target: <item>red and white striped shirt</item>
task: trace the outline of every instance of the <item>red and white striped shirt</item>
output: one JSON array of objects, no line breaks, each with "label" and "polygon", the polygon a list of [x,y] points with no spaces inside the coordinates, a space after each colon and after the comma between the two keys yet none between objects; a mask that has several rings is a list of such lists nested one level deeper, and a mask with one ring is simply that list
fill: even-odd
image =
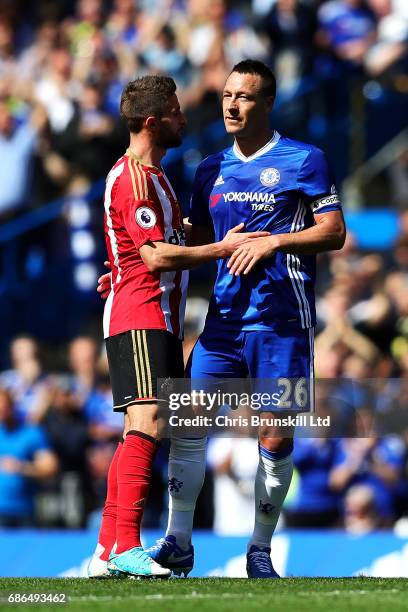
[{"label": "red and white striped shirt", "polygon": [[104,201],[105,213],[105,237],[109,260],[112,267],[112,288],[105,304],[103,323],[105,338],[134,329],[158,329],[167,330],[182,339],[188,275],[187,271],[150,272],[144,263],[139,251],[140,247],[149,241],[165,241],[172,244],[185,245],[185,237],[180,206],[168,179],[162,171],[155,167],[146,165],[135,157],[131,151],[127,150],[125,155],[119,159],[107,176]]}]

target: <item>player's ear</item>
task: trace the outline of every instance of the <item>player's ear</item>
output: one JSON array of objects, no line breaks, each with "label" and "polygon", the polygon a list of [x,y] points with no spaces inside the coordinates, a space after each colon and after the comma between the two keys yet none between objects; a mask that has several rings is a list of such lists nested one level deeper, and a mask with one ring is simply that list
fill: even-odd
[{"label": "player's ear", "polygon": [[275,98],[274,96],[267,96],[265,100],[266,100],[266,102],[267,108],[269,112],[272,110],[274,104]]},{"label": "player's ear", "polygon": [[145,121],[145,125],[149,130],[153,131],[156,129],[157,123],[157,118],[153,116],[149,116]]}]

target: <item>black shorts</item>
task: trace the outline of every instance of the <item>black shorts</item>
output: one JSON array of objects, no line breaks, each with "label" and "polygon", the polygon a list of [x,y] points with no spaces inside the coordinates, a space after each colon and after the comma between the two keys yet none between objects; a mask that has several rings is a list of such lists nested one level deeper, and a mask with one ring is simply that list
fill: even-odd
[{"label": "black shorts", "polygon": [[125,412],[128,406],[138,403],[145,403],[157,400],[157,379],[164,378],[184,378],[184,372],[182,344],[180,339],[167,331],[152,329],[145,330],[132,330],[106,338],[107,355],[113,396],[113,411]]}]

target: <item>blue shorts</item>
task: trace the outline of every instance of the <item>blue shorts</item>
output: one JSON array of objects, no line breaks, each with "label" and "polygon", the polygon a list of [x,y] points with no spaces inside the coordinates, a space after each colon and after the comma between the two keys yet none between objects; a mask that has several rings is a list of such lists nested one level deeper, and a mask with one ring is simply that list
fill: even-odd
[{"label": "blue shorts", "polygon": [[[278,389],[284,401],[280,408],[291,410],[313,411],[314,407],[314,328],[309,329],[262,331],[243,331],[223,330],[221,334],[219,329],[205,328],[198,340],[191,354],[187,367],[186,377],[203,381],[210,379],[221,379],[247,378],[251,379],[251,392],[259,392],[272,389]],[[267,410],[273,410],[272,404]]]}]

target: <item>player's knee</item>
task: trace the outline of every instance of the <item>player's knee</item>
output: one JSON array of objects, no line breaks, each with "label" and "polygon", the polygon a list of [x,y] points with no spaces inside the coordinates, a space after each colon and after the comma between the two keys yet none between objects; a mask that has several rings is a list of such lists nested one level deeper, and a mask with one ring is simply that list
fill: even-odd
[{"label": "player's knee", "polygon": [[293,448],[293,438],[275,437],[270,437],[262,435],[262,432],[260,432],[259,439],[261,445],[266,449],[271,452],[283,452]]},{"label": "player's knee", "polygon": [[154,437],[157,437],[157,428],[158,406],[152,403],[146,404],[139,403],[128,407],[127,412],[127,418],[125,422],[125,427],[126,433],[131,430],[135,431],[140,431]]},{"label": "player's knee", "polygon": [[173,436],[171,439],[170,452],[170,456],[175,459],[180,458],[185,460],[200,461],[203,457],[205,461],[205,458],[207,441],[207,437],[193,438],[181,438]]}]

